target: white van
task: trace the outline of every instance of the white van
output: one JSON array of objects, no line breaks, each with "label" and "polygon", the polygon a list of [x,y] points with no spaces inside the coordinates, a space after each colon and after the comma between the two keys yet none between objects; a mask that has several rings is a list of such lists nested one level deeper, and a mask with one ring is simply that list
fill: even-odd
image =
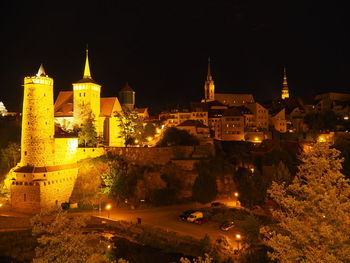
[{"label": "white van", "polygon": [[187,217],[187,221],[189,222],[193,222],[197,219],[203,218],[204,217],[202,212],[198,211],[194,212],[190,215]]}]

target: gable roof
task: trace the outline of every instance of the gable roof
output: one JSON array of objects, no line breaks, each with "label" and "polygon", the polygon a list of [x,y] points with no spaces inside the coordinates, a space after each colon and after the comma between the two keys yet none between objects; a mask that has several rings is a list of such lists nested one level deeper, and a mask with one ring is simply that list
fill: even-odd
[{"label": "gable roof", "polygon": [[100,101],[100,116],[106,117],[110,117],[115,115],[113,114],[116,112],[121,112],[122,110],[121,106],[117,97],[107,97],[105,98],[101,98]]},{"label": "gable roof", "polygon": [[73,91],[62,91],[60,92],[59,92],[58,96],[55,102],[54,109],[54,116],[57,117],[73,117]]},{"label": "gable roof", "polygon": [[[61,91],[58,96],[55,102],[54,111],[54,116],[57,117],[73,117],[73,112],[74,108],[73,101],[73,91]],[[110,117],[114,115],[114,112],[119,111],[117,112],[122,111],[119,101],[117,97],[111,97],[107,98],[100,98],[100,116],[106,117]]]}]

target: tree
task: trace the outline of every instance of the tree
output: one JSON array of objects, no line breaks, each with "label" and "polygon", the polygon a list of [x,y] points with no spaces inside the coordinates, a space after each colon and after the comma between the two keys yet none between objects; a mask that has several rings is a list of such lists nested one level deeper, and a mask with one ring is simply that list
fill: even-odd
[{"label": "tree", "polygon": [[146,141],[148,137],[154,137],[154,136],[156,133],[156,128],[154,124],[150,122],[148,122],[144,127],[142,133],[142,140],[145,141]]},{"label": "tree", "polygon": [[[135,195],[135,192],[138,180],[144,175],[142,169],[137,169],[140,167],[130,165],[127,161],[120,157],[116,158],[111,164],[110,169],[108,173],[101,175],[104,183],[103,193],[108,194],[109,197],[113,197],[118,201],[124,201],[125,199],[134,199]],[[131,203],[138,200],[130,200]]]},{"label": "tree", "polygon": [[95,118],[91,110],[88,110],[83,118],[82,126],[80,128],[78,134],[79,141],[79,145],[83,145],[84,147],[88,146],[93,147],[95,147],[98,141],[97,134],[95,126]]},{"label": "tree", "polygon": [[271,258],[283,263],[296,262],[350,262],[350,181],[340,172],[342,160],[339,156],[339,151],[335,149],[330,149],[327,143],[316,143],[310,151],[300,155],[301,163],[297,175],[289,186],[274,182],[268,192],[273,200],[277,203],[277,208],[272,211],[273,218],[279,223],[263,228],[261,232],[266,236],[266,244],[272,248],[273,252],[269,254]]},{"label": "tree", "polygon": [[216,198],[217,194],[217,190],[216,177],[215,177],[210,169],[208,169],[208,165],[206,162],[202,161],[196,165],[196,169],[198,173],[198,175],[195,180],[192,190],[192,197],[194,200],[204,204],[212,201]]},{"label": "tree", "polygon": [[20,159],[20,153],[21,155],[20,149],[20,145],[17,143],[13,142],[9,142],[7,147],[5,149],[1,149],[1,166],[8,170],[16,166]]},{"label": "tree", "polygon": [[127,146],[135,143],[135,139],[136,140],[142,141],[142,136],[143,126],[142,121],[139,117],[137,112],[136,111],[124,110],[124,112],[123,113],[117,112],[115,112],[115,117],[119,118],[118,127],[120,128],[121,132],[120,137],[124,139],[125,146]]},{"label": "tree", "polygon": [[174,127],[171,127],[166,129],[161,139],[158,143],[157,145],[161,147],[170,146],[182,145],[186,145],[190,146],[193,145],[197,145],[199,144],[199,140],[194,136],[190,134],[187,131],[178,129]]},{"label": "tree", "polygon": [[267,183],[257,169],[253,172],[246,168],[240,167],[237,171],[233,178],[237,188],[239,194],[238,198],[242,205],[249,208],[253,208],[257,205],[261,205],[265,203],[267,192]]},{"label": "tree", "polygon": [[286,183],[286,185],[289,185],[291,183],[292,179],[291,172],[290,174],[288,167],[282,162],[284,161],[280,161],[278,164],[278,165],[273,164],[274,170],[273,168],[274,172],[273,174],[272,181],[273,181],[279,184]]},{"label": "tree", "polygon": [[116,262],[109,259],[106,254],[108,243],[102,240],[101,236],[96,233],[83,233],[83,227],[86,227],[87,218],[80,216],[71,217],[65,212],[61,210],[49,212],[36,215],[31,219],[32,229],[32,235],[37,238],[38,245],[35,250],[35,258],[33,259],[33,263],[59,263],[64,262],[69,263],[102,262],[109,263]]}]

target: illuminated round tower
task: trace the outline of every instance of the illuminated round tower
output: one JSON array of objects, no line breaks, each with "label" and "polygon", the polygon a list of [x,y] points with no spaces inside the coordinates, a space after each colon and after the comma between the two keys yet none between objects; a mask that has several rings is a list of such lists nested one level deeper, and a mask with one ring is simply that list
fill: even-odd
[{"label": "illuminated round tower", "polygon": [[41,167],[54,165],[54,118],[53,95],[53,79],[47,76],[42,65],[41,65],[36,76],[26,77],[24,79],[24,93],[22,123],[22,133],[21,144],[22,148],[21,153],[21,166],[26,166]]}]

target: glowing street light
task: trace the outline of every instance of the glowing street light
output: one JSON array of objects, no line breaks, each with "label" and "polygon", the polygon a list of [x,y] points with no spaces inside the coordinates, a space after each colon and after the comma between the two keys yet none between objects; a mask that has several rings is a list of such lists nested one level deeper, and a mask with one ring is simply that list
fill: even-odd
[{"label": "glowing street light", "polygon": [[236,234],[235,236],[237,243],[237,247],[239,251],[240,248],[240,242],[242,238],[243,237],[239,234]]},{"label": "glowing street light", "polygon": [[111,204],[107,204],[106,207],[105,207],[108,212],[108,219],[110,216],[110,209],[112,208]]},{"label": "glowing street light", "polygon": [[234,195],[236,197],[238,197],[239,196],[238,192],[235,192]]}]

